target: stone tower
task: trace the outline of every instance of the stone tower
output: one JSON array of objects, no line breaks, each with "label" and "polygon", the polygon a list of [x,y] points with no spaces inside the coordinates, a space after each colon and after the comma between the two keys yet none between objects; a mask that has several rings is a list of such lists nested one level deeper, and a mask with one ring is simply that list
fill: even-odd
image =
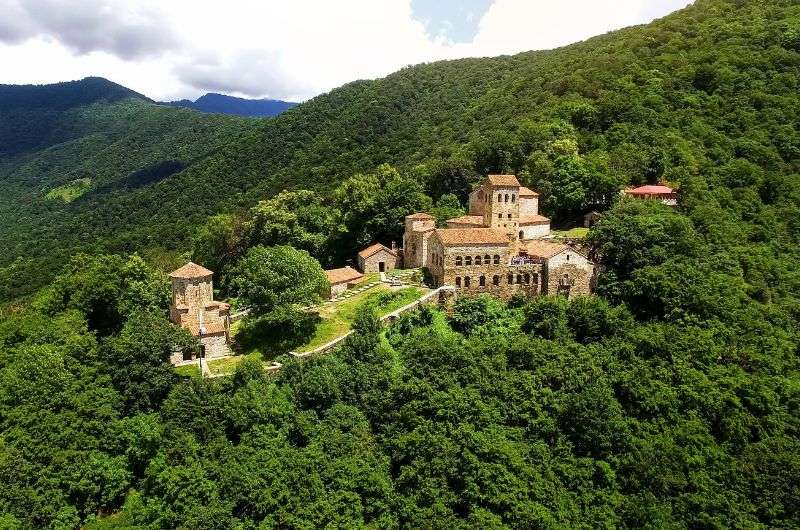
[{"label": "stone tower", "polygon": [[483,189],[486,196],[486,200],[483,211],[484,221],[484,226],[506,232],[513,239],[517,239],[520,213],[519,196],[520,184],[515,175],[490,175]]},{"label": "stone tower", "polygon": [[[228,347],[230,326],[229,305],[213,300],[213,272],[197,264],[190,262],[169,274],[172,281],[172,297],[170,307],[170,320],[191,332],[194,336],[198,337],[201,345],[200,355],[206,357],[215,357],[231,354]],[[173,359],[174,362],[189,359]]]},{"label": "stone tower", "polygon": [[406,268],[426,267],[428,237],[432,234],[436,227],[436,218],[426,213],[415,213],[405,217],[405,231],[403,241],[403,266]]}]

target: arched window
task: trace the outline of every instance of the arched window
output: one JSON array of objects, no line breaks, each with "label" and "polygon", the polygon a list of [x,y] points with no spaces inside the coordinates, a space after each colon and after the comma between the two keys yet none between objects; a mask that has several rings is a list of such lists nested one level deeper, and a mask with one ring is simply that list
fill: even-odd
[{"label": "arched window", "polygon": [[465,288],[469,288],[470,286],[470,277],[466,276],[468,277],[464,277],[464,286]]},{"label": "arched window", "polygon": [[494,275],[493,278],[493,285],[495,286],[499,286],[500,282],[500,278],[498,275]]},{"label": "arched window", "polygon": [[471,266],[472,264],[472,260],[471,256],[466,256],[465,259],[465,266]]},{"label": "arched window", "polygon": [[511,197],[511,202],[514,203],[515,201],[515,194],[512,194]]},{"label": "arched window", "polygon": [[522,282],[522,276],[521,274],[517,274],[516,278],[516,282],[517,284],[521,284]]},{"label": "arched window", "polygon": [[475,256],[475,260],[474,261],[475,265],[481,265],[482,263],[481,256]]},{"label": "arched window", "polygon": [[509,194],[505,194],[505,202],[508,203],[509,201]]},{"label": "arched window", "polygon": [[520,231],[519,234],[519,239],[524,239],[524,231]]},{"label": "arched window", "polygon": [[526,273],[525,275],[524,273],[524,283],[527,285],[531,284],[530,283],[530,274]]},{"label": "arched window", "polygon": [[457,256],[455,259],[455,265],[458,266],[462,266],[463,262],[462,258],[461,256]]},{"label": "arched window", "polygon": [[498,213],[498,219],[502,219],[502,213]]},{"label": "arched window", "polygon": [[481,287],[485,287],[486,283],[486,279],[485,276],[481,275],[479,279],[479,284]]},{"label": "arched window", "polygon": [[508,274],[507,279],[507,283],[510,285],[514,283],[514,278],[513,274]]},{"label": "arched window", "polygon": [[570,254],[567,253],[566,256],[566,261],[569,262],[570,260]]},{"label": "arched window", "polygon": [[507,218],[510,219],[512,218],[512,214],[510,212],[508,215],[507,213]]},{"label": "arched window", "polygon": [[461,277],[456,277],[455,280],[455,284],[457,288],[460,288],[461,286]]},{"label": "arched window", "polygon": [[501,202],[502,200],[502,195],[500,194],[498,194],[498,202]]},{"label": "arched window", "polygon": [[491,262],[491,258],[489,255],[485,255],[484,258],[484,264],[489,265]]},{"label": "arched window", "polygon": [[500,256],[498,255],[494,255],[494,257],[493,261],[494,265],[499,265],[500,261]]}]

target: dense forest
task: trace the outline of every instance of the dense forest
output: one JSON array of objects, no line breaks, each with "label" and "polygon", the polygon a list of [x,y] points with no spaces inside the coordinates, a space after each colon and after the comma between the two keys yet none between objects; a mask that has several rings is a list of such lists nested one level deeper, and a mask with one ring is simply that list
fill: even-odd
[{"label": "dense forest", "polygon": [[[627,29],[561,49],[493,59],[455,61],[410,67],[382,80],[353,83],[259,123],[162,109],[186,135],[143,151],[146,164],[62,192],[43,216],[25,216],[26,232],[3,226],[2,238],[22,257],[4,266],[7,296],[30,295],[0,314],[0,527],[113,529],[420,528],[614,528],[691,529],[800,528],[800,162],[800,5],[792,1],[698,0],[693,6],[647,26]],[[243,281],[258,275],[259,256],[299,256],[319,273],[314,259],[332,264],[366,241],[396,238],[404,214],[420,209],[448,214],[459,211],[468,188],[486,172],[515,171],[525,183],[542,191],[542,207],[559,222],[568,222],[591,205],[606,209],[588,237],[601,268],[596,296],[523,298],[458,297],[451,307],[423,307],[382,328],[371,306],[361,308],[351,336],[335,352],[301,361],[287,357],[278,375],[268,375],[258,361],[244,360],[230,378],[206,379],[179,376],[167,360],[174,348],[193,348],[193,339],[167,321],[168,282],[162,268],[185,252],[220,271],[222,290],[257,291]],[[669,181],[681,189],[677,209],[654,202],[611,198],[627,183]],[[128,110],[143,121],[154,111],[146,100],[126,98],[74,108],[75,113]],[[5,173],[21,195],[41,153],[25,152],[30,173]],[[205,143],[174,155],[193,130]],[[265,312],[281,297],[261,288]]]},{"label": "dense forest", "polygon": [[[564,48],[505,57],[440,62],[409,67],[383,79],[353,82],[296,107],[272,120],[230,122],[231,118],[182,114],[136,99],[137,116],[164,127],[152,133],[145,129],[105,157],[81,158],[80,151],[55,146],[46,153],[64,163],[58,187],[83,177],[79,168],[88,163],[98,171],[115,171],[119,178],[177,159],[187,167],[146,185],[85,194],[67,204],[45,199],[48,190],[36,185],[38,154],[22,166],[0,156],[0,177],[26,189],[27,195],[15,195],[2,215],[17,221],[0,227],[0,240],[9,251],[0,257],[0,298],[19,297],[53,276],[68,256],[78,251],[142,252],[173,263],[209,214],[239,212],[285,189],[312,189],[326,196],[345,179],[388,163],[424,182],[433,198],[451,191],[462,197],[471,183],[488,172],[513,171],[546,196],[545,214],[565,219],[620,185],[664,180],[680,186],[697,178],[711,185],[735,186],[739,174],[757,172],[763,188],[780,189],[780,181],[798,172],[798,9],[791,0],[759,2],[700,0],[692,6],[645,26],[628,28]],[[170,137],[169,126],[185,119],[195,124]],[[141,161],[136,157],[138,145],[155,145]]]}]

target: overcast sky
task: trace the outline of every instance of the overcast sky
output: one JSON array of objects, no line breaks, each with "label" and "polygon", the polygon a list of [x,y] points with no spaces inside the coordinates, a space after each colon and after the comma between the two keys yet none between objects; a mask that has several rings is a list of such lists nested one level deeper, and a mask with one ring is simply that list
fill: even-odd
[{"label": "overcast sky", "polygon": [[48,83],[91,76],[103,76],[158,100],[196,97],[210,91],[250,97],[265,97],[301,101],[352,80],[383,76],[406,65],[451,58],[506,54],[557,47],[632,24],[644,23],[690,4],[691,0],[241,0],[0,0],[0,83]]}]

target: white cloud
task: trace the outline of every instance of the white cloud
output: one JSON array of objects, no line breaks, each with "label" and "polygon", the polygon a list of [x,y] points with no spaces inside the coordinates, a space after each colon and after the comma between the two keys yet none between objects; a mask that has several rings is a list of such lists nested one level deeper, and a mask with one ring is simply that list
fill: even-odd
[{"label": "white cloud", "polygon": [[410,0],[295,0],[291,2],[232,0],[222,3],[185,0],[123,2],[119,0],[0,0],[0,11],[11,14],[0,21],[0,83],[44,83],[96,75],[104,76],[157,99],[193,97],[212,90],[246,96],[305,99],[355,79],[380,77],[406,65],[446,58],[493,55],[556,47],[630,24],[642,23],[684,6],[689,0],[496,0],[479,22],[479,31],[471,43],[455,44],[426,35],[424,23],[414,18]]}]

